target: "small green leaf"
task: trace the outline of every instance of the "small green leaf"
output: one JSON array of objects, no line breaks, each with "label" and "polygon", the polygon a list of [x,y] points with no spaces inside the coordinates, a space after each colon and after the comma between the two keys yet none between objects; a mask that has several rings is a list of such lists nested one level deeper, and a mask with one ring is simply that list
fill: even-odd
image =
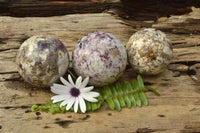
[{"label": "small green leaf", "polygon": [[74,107],[73,106],[68,110],[71,112],[75,111],[74,110]]},{"label": "small green leaf", "polygon": [[51,107],[48,111],[52,114],[55,114],[57,112],[52,108]]},{"label": "small green leaf", "polygon": [[119,113],[121,110],[121,108],[119,103],[117,99],[114,99],[115,108]]},{"label": "small green leaf", "polygon": [[97,109],[99,109],[101,107],[102,103],[100,102],[95,103],[97,104]]},{"label": "small green leaf", "polygon": [[[102,91],[95,89],[97,90],[94,90],[100,94],[99,97],[97,97],[98,102],[96,103],[100,104],[98,106],[101,106],[104,102]],[[99,108],[100,108],[101,107],[99,107]]]},{"label": "small green leaf", "polygon": [[149,86],[147,86],[147,89],[153,92],[157,95],[160,96],[160,93],[158,92],[153,88]]},{"label": "small green leaf", "polygon": [[109,86],[106,86],[102,89],[104,90],[104,94],[107,95],[108,99],[107,97],[106,102],[107,102],[109,107],[110,107],[111,110],[114,110],[115,109],[115,105],[113,100],[112,97],[112,93],[110,89],[109,90]]},{"label": "small green leaf", "polygon": [[39,110],[42,111],[48,111],[50,107],[46,106],[39,106]]},{"label": "small green leaf", "polygon": [[123,95],[124,94],[121,88],[120,89],[121,86],[119,82],[116,83],[116,88],[115,88],[117,92],[118,96],[118,99],[121,107],[125,107],[126,105],[124,100]]},{"label": "small green leaf", "polygon": [[148,105],[148,101],[144,93],[142,92],[143,93],[139,93],[140,98],[144,105],[147,106]]},{"label": "small green leaf", "polygon": [[[136,102],[136,105],[141,106],[141,101],[138,93],[136,93],[134,93],[134,97]],[[136,92],[140,89],[138,89],[138,84],[136,80],[133,80],[132,83],[134,90]]]},{"label": "small green leaf", "polygon": [[[139,74],[137,77],[138,83],[138,88],[137,86],[138,91],[141,90],[141,91],[145,91],[144,83],[142,78]],[[142,92],[140,93],[139,94],[140,98],[143,103],[143,104],[147,106],[148,105],[148,101],[144,93]]]},{"label": "small green leaf", "polygon": [[86,109],[87,111],[91,110],[92,106],[91,108],[91,103],[87,101],[85,102],[86,104]]},{"label": "small green leaf", "polygon": [[113,98],[114,104],[115,104],[115,108],[118,112],[121,111],[121,107],[117,97],[118,95],[116,91],[114,86],[112,84],[110,87],[112,93],[115,98]]},{"label": "small green leaf", "polygon": [[96,103],[91,103],[92,111],[94,111],[98,109],[98,107]]},{"label": "small green leaf", "polygon": [[62,113],[66,113],[66,106],[63,106],[60,108]]},{"label": "small green leaf", "polygon": [[130,83],[129,82],[125,82],[126,84],[127,89],[127,93],[132,94],[128,96],[130,97],[129,98],[131,102],[133,107],[135,108],[136,106],[136,101],[133,94],[134,92],[134,91]]},{"label": "small green leaf", "polygon": [[55,107],[53,108],[49,108],[49,112],[51,112],[53,114],[57,113],[61,113],[61,111],[59,107]]},{"label": "small green leaf", "polygon": [[124,91],[123,90],[124,94],[124,100],[128,108],[131,108],[131,100],[130,102],[129,97],[126,92],[127,87],[126,89],[126,83],[125,82],[121,82],[121,87]]},{"label": "small green leaf", "polygon": [[136,89],[143,91],[145,91],[145,89],[142,77],[139,75],[137,77],[138,84],[138,88]]},{"label": "small green leaf", "polygon": [[39,111],[39,106],[35,104],[31,107],[31,109],[34,113],[34,111]]},{"label": "small green leaf", "polygon": [[141,101],[138,94],[136,94],[138,93],[134,94],[134,97],[136,101],[136,103],[140,108],[141,106]]}]

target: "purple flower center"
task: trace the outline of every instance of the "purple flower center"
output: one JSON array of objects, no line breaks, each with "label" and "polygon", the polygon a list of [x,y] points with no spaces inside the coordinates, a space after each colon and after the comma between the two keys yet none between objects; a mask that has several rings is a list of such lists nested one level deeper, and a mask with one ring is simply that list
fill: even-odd
[{"label": "purple flower center", "polygon": [[78,97],[80,94],[80,90],[74,87],[72,88],[71,88],[70,92],[71,96],[76,97]]}]

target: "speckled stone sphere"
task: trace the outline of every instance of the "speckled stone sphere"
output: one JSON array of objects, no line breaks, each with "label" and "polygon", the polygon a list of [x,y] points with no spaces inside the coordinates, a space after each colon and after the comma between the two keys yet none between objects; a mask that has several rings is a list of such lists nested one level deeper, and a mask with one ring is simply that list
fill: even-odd
[{"label": "speckled stone sphere", "polygon": [[112,34],[99,31],[98,31],[87,34],[87,35],[82,37],[75,46],[72,57],[72,61],[73,67],[75,71],[78,76],[82,76],[84,78],[88,76],[90,79],[89,84],[91,85],[98,86],[102,86],[107,85],[114,82],[122,75],[127,63],[127,55],[126,50],[124,46],[120,40],[113,35]]},{"label": "speckled stone sphere", "polygon": [[145,29],[137,32],[132,35],[129,40],[126,46],[126,48],[128,55],[128,60],[133,69],[137,72],[142,74],[151,75],[155,75],[159,73],[166,68],[167,65],[171,62],[173,55],[172,44],[171,42],[164,33],[158,30],[151,28],[147,28]]},{"label": "speckled stone sphere", "polygon": [[68,68],[69,62],[69,58],[68,53],[65,47],[61,41],[55,38],[48,36],[32,36],[23,43],[20,48],[17,56],[16,61],[19,73],[24,79],[26,81],[31,84],[35,86],[42,87],[48,87],[58,80],[60,76],[63,76]]}]

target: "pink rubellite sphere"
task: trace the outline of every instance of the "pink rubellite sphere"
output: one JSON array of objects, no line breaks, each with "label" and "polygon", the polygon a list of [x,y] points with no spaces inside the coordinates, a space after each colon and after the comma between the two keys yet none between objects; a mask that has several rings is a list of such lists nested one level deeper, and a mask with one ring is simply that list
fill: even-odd
[{"label": "pink rubellite sphere", "polygon": [[91,85],[98,86],[102,86],[110,84],[116,81],[123,73],[126,67],[127,61],[127,55],[126,50],[123,44],[118,38],[113,35],[109,33],[98,31],[87,34],[80,39],[75,46],[72,56],[72,64],[75,71],[78,76],[82,76],[83,78],[88,77],[90,78],[89,84]]}]

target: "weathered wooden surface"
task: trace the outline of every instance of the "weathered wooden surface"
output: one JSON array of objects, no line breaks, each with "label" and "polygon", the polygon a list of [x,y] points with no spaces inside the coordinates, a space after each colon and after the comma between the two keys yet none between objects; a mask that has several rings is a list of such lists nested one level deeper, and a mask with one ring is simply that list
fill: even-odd
[{"label": "weathered wooden surface", "polygon": [[0,15],[14,16],[17,17],[33,16],[40,17],[52,16],[69,14],[78,13],[99,13],[112,7],[115,6],[120,5],[117,3],[121,0],[0,0]]},{"label": "weathered wooden surface", "polygon": [[[20,133],[27,132],[31,133],[40,132],[44,133],[55,132],[61,132],[106,133],[111,132],[120,133],[124,132],[137,133],[147,133],[151,132],[166,133],[196,133],[200,132],[200,60],[200,9],[192,7],[192,11],[188,14],[176,16],[158,18],[157,21],[152,20],[145,21],[125,20],[107,13],[87,14],[79,14],[40,18],[35,17],[17,18],[4,16],[0,17],[0,94],[0,132],[5,133]],[[52,115],[46,112],[31,112],[30,107],[34,104],[42,104],[50,99],[53,94],[48,90],[33,87],[25,83],[17,72],[15,61],[16,53],[19,47],[24,40],[33,35],[39,34],[50,35],[57,37],[64,43],[70,53],[72,52],[74,46],[79,38],[88,33],[96,30],[100,30],[113,33],[126,44],[131,34],[144,27],[153,27],[164,31],[172,41],[174,50],[174,59],[167,69],[162,73],[156,76],[144,76],[145,83],[149,84],[158,90],[162,96],[156,96],[151,93],[146,93],[149,100],[149,106],[129,109],[125,108],[120,112],[112,111],[108,108],[106,104],[97,112],[89,112],[85,114],[81,114],[69,113]],[[121,80],[129,80],[137,76],[128,65],[126,71]]]},{"label": "weathered wooden surface", "polygon": [[0,0],[0,15],[8,16],[21,17],[42,17],[62,15],[78,13],[99,13],[107,11],[118,14],[121,18],[127,18],[137,20],[156,20],[160,17],[164,17],[166,16],[170,17],[170,15],[178,15],[191,12],[191,6],[200,7],[200,2],[197,0],[162,0],[158,1],[152,0],[145,1],[147,0]]}]

